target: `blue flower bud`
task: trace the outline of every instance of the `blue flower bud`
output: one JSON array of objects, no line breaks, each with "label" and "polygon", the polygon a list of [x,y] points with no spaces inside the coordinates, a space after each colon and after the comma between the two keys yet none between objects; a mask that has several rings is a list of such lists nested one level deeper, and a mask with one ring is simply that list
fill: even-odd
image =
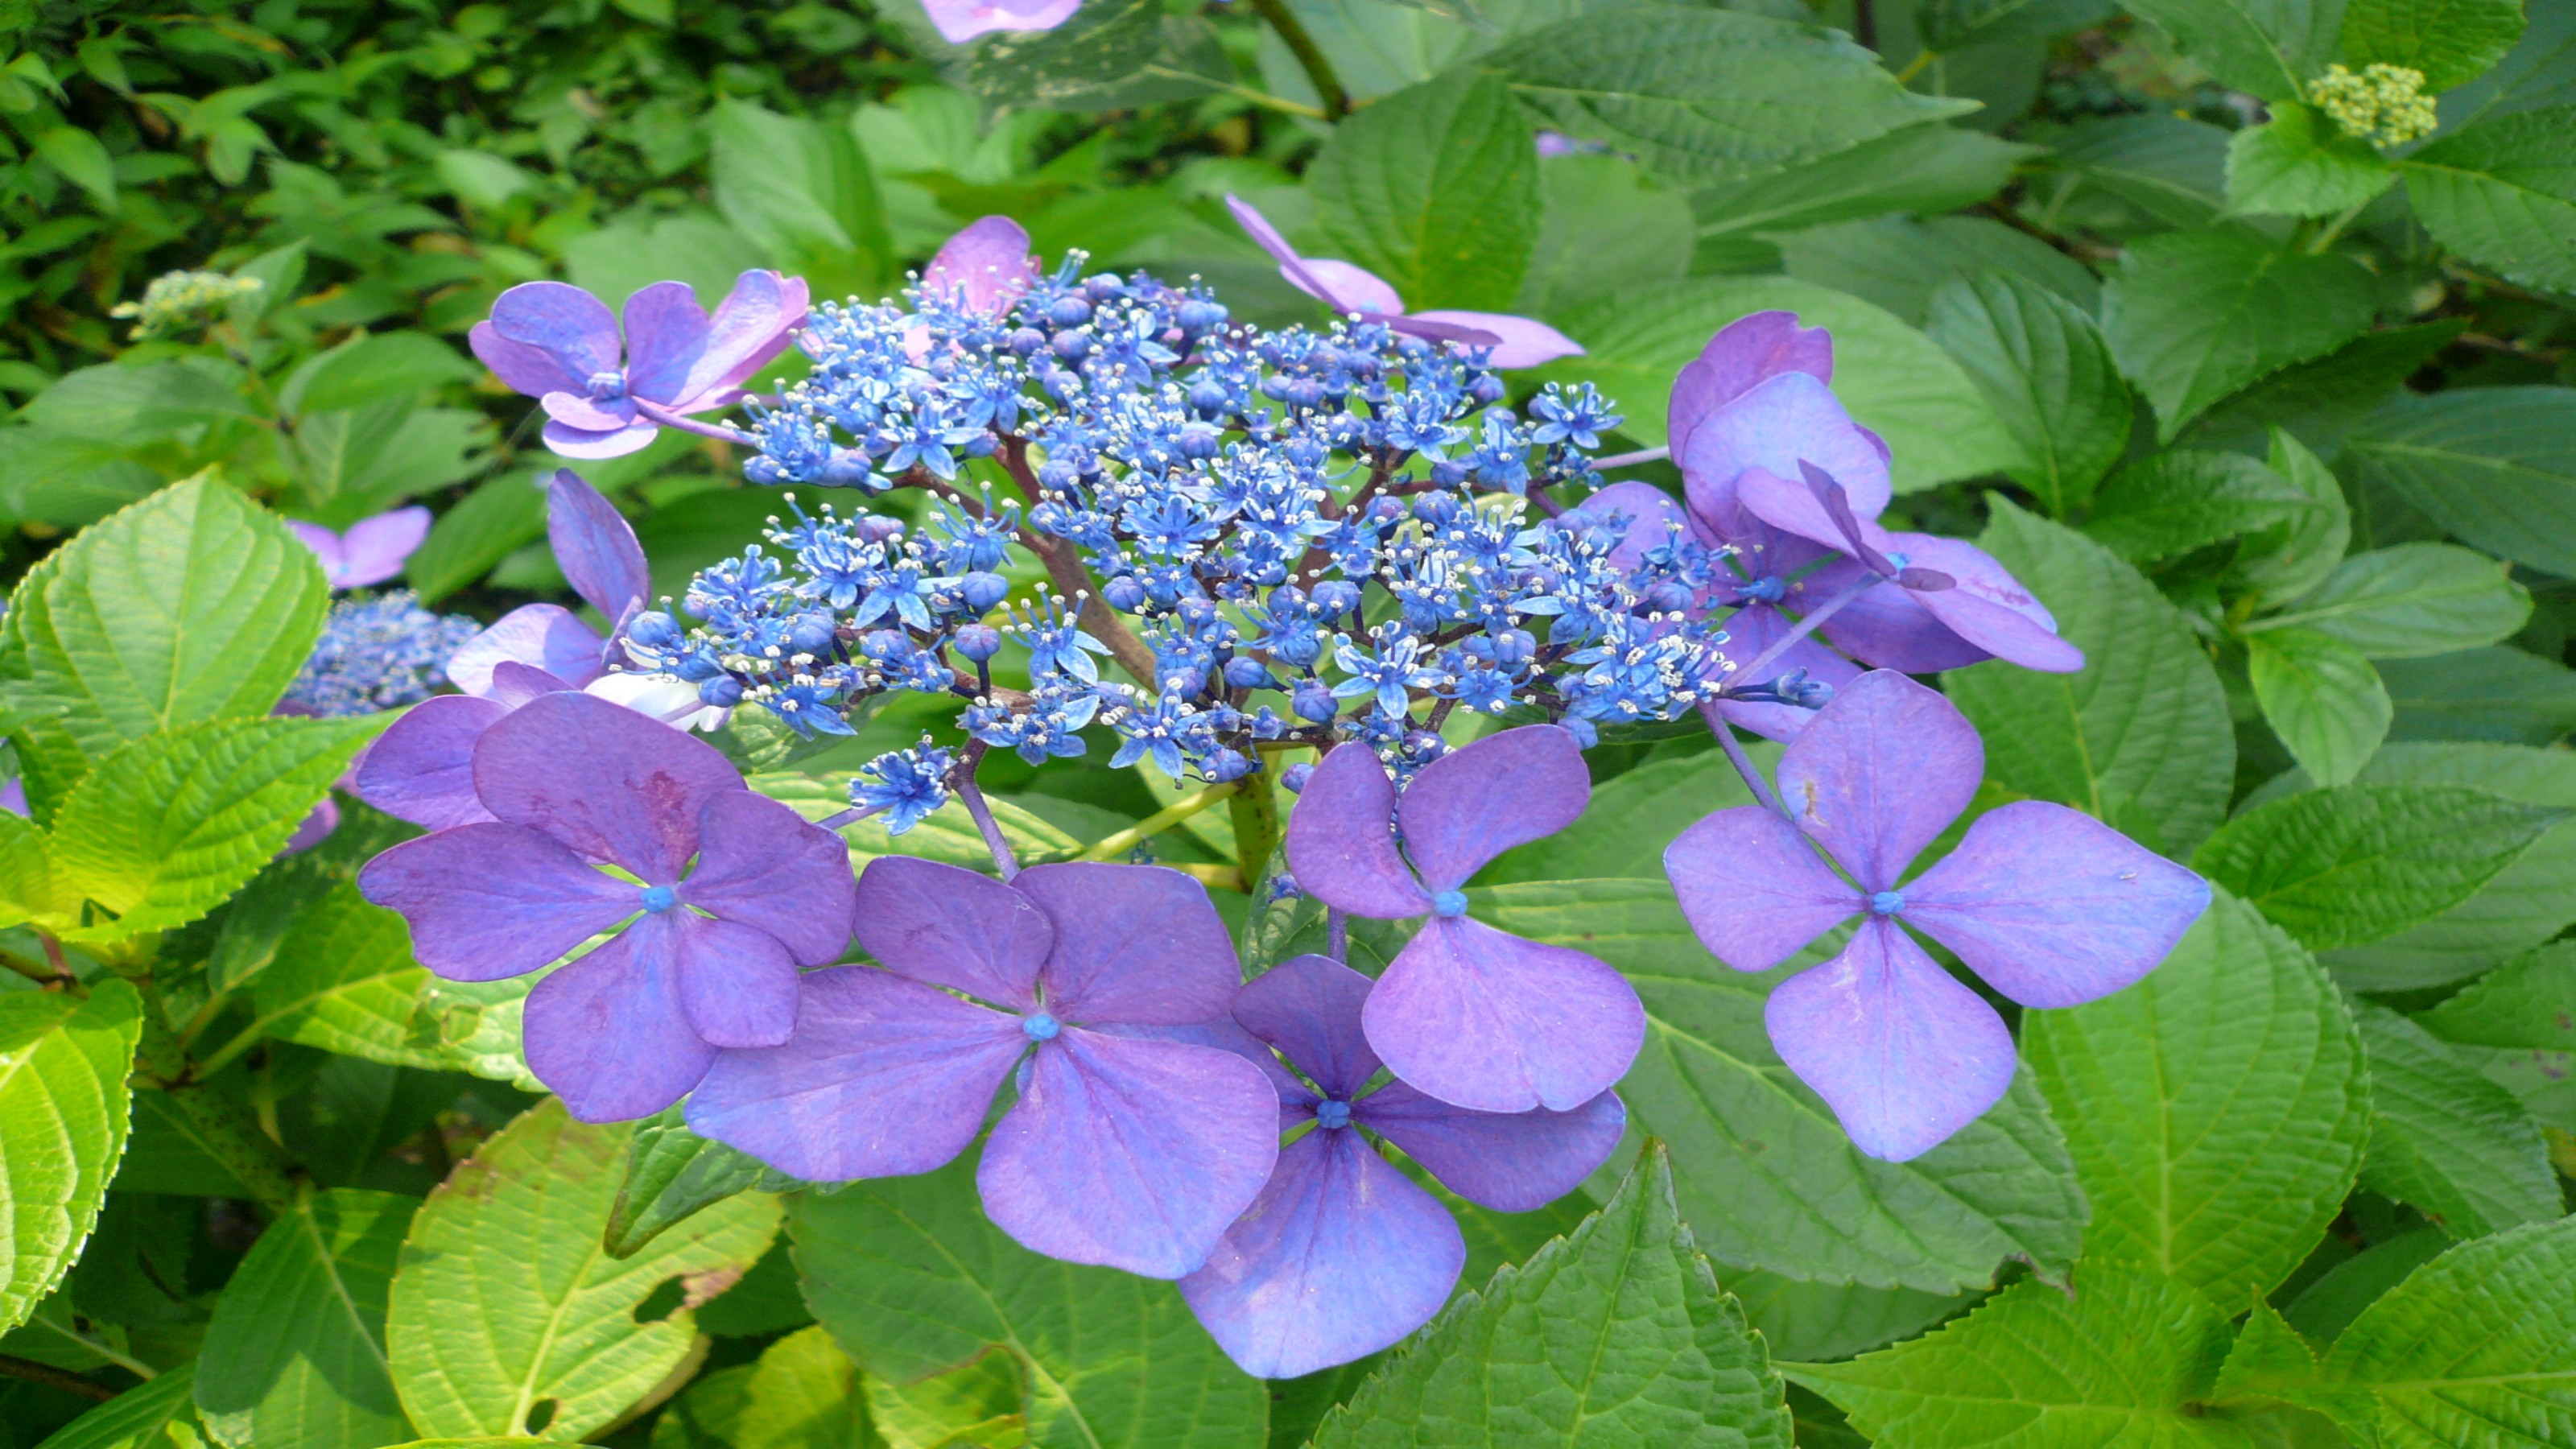
[{"label": "blue flower bud", "polygon": [[958,591],[967,607],[979,613],[989,610],[1001,602],[1008,592],[1009,582],[1003,575],[987,571],[971,571],[959,577]]},{"label": "blue flower bud", "polygon": [[1084,280],[1083,289],[1095,301],[1106,301],[1124,295],[1127,289],[1122,279],[1113,273],[1104,273]]},{"label": "blue flower bud", "polygon": [[1061,458],[1051,458],[1038,469],[1037,478],[1042,487],[1051,491],[1067,490],[1075,486],[1080,480],[1080,471],[1071,461]]},{"label": "blue flower bud", "polygon": [[794,652],[822,656],[832,649],[836,641],[834,618],[829,613],[810,612],[796,616],[790,623],[787,635],[788,644]]},{"label": "blue flower bud", "polygon": [[1357,610],[1363,594],[1358,586],[1346,580],[1319,581],[1310,592],[1313,602],[1322,608],[1327,618]]},{"label": "blue flower bud", "polygon": [[1243,778],[1258,771],[1259,765],[1255,759],[1229,747],[1221,747],[1208,754],[1201,762],[1201,772],[1213,783],[1223,783]]},{"label": "blue flower bud", "polygon": [[1143,584],[1133,575],[1120,575],[1103,582],[1102,598],[1112,609],[1132,613],[1142,609],[1146,602],[1146,591]]},{"label": "blue flower bud", "polygon": [[1313,763],[1302,762],[1290,766],[1280,775],[1279,784],[1293,794],[1301,793],[1316,767]]},{"label": "blue flower bud", "polygon": [[729,708],[741,702],[744,691],[741,682],[728,674],[720,674],[701,683],[698,690],[699,698],[707,705]]},{"label": "blue flower bud", "polygon": [[1272,682],[1268,671],[1259,660],[1246,656],[1240,656],[1229,661],[1224,668],[1224,679],[1230,687],[1241,689],[1254,689],[1270,687]]},{"label": "blue flower bud", "polygon": [[996,628],[980,623],[973,623],[958,627],[953,636],[953,643],[957,653],[972,662],[981,663],[995,657],[1002,645],[1002,636]]},{"label": "blue flower bud", "polygon": [[1212,331],[1223,325],[1228,318],[1228,311],[1223,305],[1210,300],[1194,298],[1182,304],[1177,310],[1176,320],[1183,331],[1194,334]]},{"label": "blue flower bud", "polygon": [[1093,310],[1089,301],[1082,296],[1068,294],[1057,299],[1050,307],[1047,314],[1049,321],[1056,326],[1068,328],[1081,326],[1091,320]]},{"label": "blue flower bud", "polygon": [[1479,375],[1468,388],[1468,397],[1480,406],[1489,406],[1501,401],[1506,394],[1506,386],[1497,374],[1486,372]]},{"label": "blue flower bud", "polygon": [[1091,338],[1084,332],[1065,332],[1055,336],[1050,345],[1055,355],[1069,362],[1078,362],[1091,351]]},{"label": "blue flower bud", "polygon": [[1309,679],[1300,683],[1292,694],[1291,709],[1298,717],[1311,723],[1323,723],[1332,720],[1338,711],[1338,704],[1329,687],[1319,680]]},{"label": "blue flower bud", "polygon": [[1006,345],[1011,352],[1024,358],[1035,353],[1045,346],[1047,341],[1046,335],[1037,329],[1025,326],[1015,329],[1009,336]]},{"label": "blue flower bud", "polygon": [[637,616],[629,625],[627,635],[631,641],[646,648],[658,651],[676,649],[684,642],[684,634],[676,620],[668,612],[650,611]]},{"label": "blue flower bud", "polygon": [[1496,664],[1507,667],[1516,667],[1526,663],[1534,657],[1538,646],[1534,636],[1526,630],[1508,629],[1491,636],[1492,656]]},{"label": "blue flower bud", "polygon": [[1212,381],[1203,379],[1192,384],[1187,395],[1188,404],[1192,410],[1205,417],[1213,417],[1226,410],[1230,399],[1226,389]]},{"label": "blue flower bud", "polygon": [[674,667],[674,671],[681,679],[691,682],[703,682],[711,680],[723,674],[722,666],[711,652],[701,650],[682,657]]}]

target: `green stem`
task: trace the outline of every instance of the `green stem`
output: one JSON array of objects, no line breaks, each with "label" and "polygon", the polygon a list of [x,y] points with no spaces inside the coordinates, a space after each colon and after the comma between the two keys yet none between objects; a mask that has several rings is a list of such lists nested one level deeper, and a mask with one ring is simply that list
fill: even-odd
[{"label": "green stem", "polygon": [[2375,197],[2357,203],[2332,219],[2307,246],[2306,251],[2310,254],[2323,254],[2342,232]]},{"label": "green stem", "polygon": [[1122,856],[1146,840],[1234,795],[1240,782],[1227,782],[1208,786],[1157,812],[1134,826],[1103,838],[1073,858],[1078,861],[1106,861]]},{"label": "green stem", "polygon": [[1237,860],[1247,894],[1257,891],[1280,839],[1281,820],[1271,772],[1264,770],[1243,778],[1228,802],[1236,842]]},{"label": "green stem", "polygon": [[11,1355],[0,1355],[0,1374],[57,1389],[94,1402],[105,1402],[116,1397],[119,1391],[77,1374],[35,1361]]},{"label": "green stem", "polygon": [[1350,107],[1348,95],[1321,49],[1284,0],[1252,0],[1253,9],[1276,31],[1298,62],[1317,91],[1325,119],[1336,120],[1349,113]]}]

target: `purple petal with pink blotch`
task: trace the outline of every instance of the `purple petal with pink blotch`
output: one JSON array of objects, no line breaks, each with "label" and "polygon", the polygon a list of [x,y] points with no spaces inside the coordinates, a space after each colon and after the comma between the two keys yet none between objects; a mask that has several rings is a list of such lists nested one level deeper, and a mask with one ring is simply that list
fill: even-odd
[{"label": "purple petal with pink blotch", "polygon": [[1530,725],[1490,735],[1440,757],[1418,771],[1396,807],[1405,849],[1427,891],[1435,895],[1461,888],[1481,867],[1508,849],[1565,830],[1581,815],[1589,800],[1589,776],[1575,735],[1558,725]]},{"label": "purple petal with pink blotch", "polygon": [[1773,376],[1790,371],[1804,372],[1830,385],[1833,365],[1832,340],[1826,328],[1801,328],[1795,314],[1783,311],[1751,313],[1719,329],[1700,354],[1676,376],[1668,409],[1667,440],[1675,458],[1683,455],[1695,430],[1709,415]]},{"label": "purple petal with pink blotch", "polygon": [[524,974],[549,964],[641,909],[640,889],[594,869],[557,841],[514,824],[466,824],[397,844],[367,861],[357,876],[360,892],[369,902],[398,911],[409,925],[416,960],[436,974],[461,981],[491,981]]},{"label": "purple petal with pink blotch", "polygon": [[2015,1070],[2014,1043],[2003,1022],[1983,999],[1943,971],[1909,937],[1882,918],[1866,921],[1842,954],[1779,985],[1766,1003],[1765,1020],[1771,1040],[1790,1069],[1829,1103],[1860,1152],[1887,1161],[1905,1161],[1929,1151],[1987,1110],[2005,1093]]},{"label": "purple petal with pink blotch", "polygon": [[1688,537],[1688,515],[1682,504],[1653,484],[1632,480],[1613,483],[1588,496],[1578,507],[1568,510],[1559,522],[1571,524],[1624,516],[1621,538],[1608,557],[1620,569],[1634,570],[1649,551],[1666,546],[1675,538],[1674,528],[1683,529],[1681,536]]},{"label": "purple petal with pink blotch", "polygon": [[1556,329],[1534,319],[1514,315],[1469,311],[1434,309],[1408,314],[1408,320],[1440,322],[1489,332],[1500,340],[1491,346],[1490,366],[1499,369],[1527,368],[1569,356],[1583,355],[1586,349]]},{"label": "purple petal with pink blotch", "polygon": [[1458,1106],[1493,1112],[1519,1112],[1542,1106],[1562,1111],[1581,1106],[1612,1086],[1630,1065],[1643,1040],[1644,1012],[1635,992],[1616,970],[1586,953],[1512,936],[1467,917],[1433,918],[1405,945],[1371,993],[1362,1012],[1368,1042],[1397,1077],[1424,1092]]},{"label": "purple petal with pink blotch", "polygon": [[1892,888],[1909,863],[1967,808],[1982,780],[1983,746],[1974,728],[1947,698],[1899,673],[1877,669],[1843,687],[1784,753],[1777,770],[1778,796],[1799,827],[1825,847],[1866,893]]},{"label": "purple petal with pink blotch", "polygon": [[668,406],[685,398],[690,370],[707,345],[710,322],[689,283],[663,280],[637,290],[625,300],[622,316],[627,344],[626,387],[628,394]]},{"label": "purple petal with pink blotch", "polygon": [[1184,873],[1162,866],[1079,862],[1031,866],[1015,875],[1010,886],[1035,903],[1054,923],[1053,946],[1040,972],[1048,1010],[1065,1021],[1179,1027],[1224,1017],[1242,981],[1239,957],[1201,882]]},{"label": "purple petal with pink blotch", "polygon": [[1397,852],[1391,828],[1397,794],[1385,769],[1365,743],[1353,743],[1331,749],[1312,773],[1291,812],[1284,841],[1293,876],[1303,890],[1335,908],[1368,918],[1403,919],[1429,911],[1431,902]]},{"label": "purple petal with pink blotch", "polygon": [[997,315],[1007,311],[1035,283],[1040,271],[1024,227],[1007,216],[984,216],[951,236],[923,272],[924,289],[944,298],[961,288],[968,309]]},{"label": "purple petal with pink blotch", "polygon": [[678,933],[649,917],[581,959],[565,965],[536,984],[523,1005],[523,1048],[530,1070],[561,1098],[574,1119],[592,1123],[628,1120],[659,1112],[695,1087],[719,1054],[689,1023],[681,997]]},{"label": "purple petal with pink blotch", "polygon": [[652,932],[670,936],[667,946],[657,942],[638,949],[666,949],[674,958],[683,1010],[693,1030],[708,1043],[725,1048],[775,1047],[789,1039],[797,1020],[799,975],[796,964],[776,938],[747,924],[676,910],[644,915],[627,933]]},{"label": "purple petal with pink blotch", "polygon": [[488,324],[500,340],[538,349],[548,355],[569,381],[560,390],[583,394],[593,374],[620,372],[622,347],[616,318],[604,303],[583,289],[559,282],[539,281],[517,285],[503,292],[493,305]]},{"label": "purple petal with pink blotch", "polygon": [[1260,1070],[1232,1053],[1183,1043],[1122,1037],[1068,1027],[1037,1049],[1018,1101],[992,1130],[979,1165],[978,1181],[988,1218],[1028,1249],[1067,1261],[1116,1267],[1148,1277],[1176,1279],[1198,1269],[1269,1178],[1277,1155],[1277,1098]]},{"label": "purple petal with pink blotch", "polygon": [[1466,1261],[1463,1237],[1448,1209],[1390,1165],[1359,1134],[1346,1129],[1317,1131],[1282,1149],[1272,1179],[1199,1270],[1180,1280],[1180,1293],[1218,1344],[1246,1372],[1266,1378],[1292,1378],[1362,1357],[1399,1341],[1433,1317],[1446,1301]]},{"label": "purple petal with pink blotch", "polygon": [[409,556],[425,541],[433,520],[428,508],[414,505],[363,518],[350,526],[344,537],[346,573],[332,580],[336,587],[361,587],[388,580],[400,573]]},{"label": "purple petal with pink blotch", "polygon": [[796,1177],[821,1182],[907,1175],[934,1170],[957,1157],[983,1128],[993,1096],[1030,1043],[1015,1017],[964,1001],[928,985],[870,967],[842,967],[806,974],[795,1032],[782,1047],[724,1052],[691,1097],[687,1117],[693,1131],[743,1150]]},{"label": "purple petal with pink blotch", "polygon": [[475,323],[469,331],[469,346],[474,353],[503,383],[519,394],[537,398],[553,392],[581,392],[587,385],[586,376],[576,376],[569,372],[556,354],[544,348],[507,340],[488,320]]},{"label": "purple petal with pink blotch", "polygon": [[362,800],[388,814],[432,830],[493,820],[473,790],[472,749],[487,728],[511,711],[507,703],[466,695],[436,696],[419,704],[397,719],[371,744],[355,769],[354,790]]},{"label": "purple petal with pink blotch", "polygon": [[643,603],[650,593],[650,578],[643,550],[626,518],[584,478],[568,469],[558,469],[549,480],[548,532],[551,548],[567,580],[577,594],[615,626],[630,609]]},{"label": "purple petal with pink blotch", "polygon": [[894,973],[922,982],[949,987],[1013,1011],[1035,1011],[1037,974],[1053,945],[1055,926],[1036,903],[1006,884],[966,868],[904,856],[882,856],[870,862],[855,887],[854,930],[861,947]]},{"label": "purple petal with pink blotch", "polygon": [[1373,983],[1368,977],[1324,956],[1302,955],[1280,963],[1241,988],[1233,1001],[1233,1019],[1279,1052],[1329,1095],[1346,1100],[1364,1087],[1382,1064],[1367,1042],[1361,1024],[1362,1009]]},{"label": "purple petal with pink blotch", "polygon": [[717,749],[634,711],[586,694],[564,693],[542,696],[489,727],[475,749],[476,792],[497,819],[544,832],[590,860],[616,864],[652,885],[674,885],[699,846],[699,820],[708,800],[745,789],[740,775]]},{"label": "purple petal with pink blotch", "polygon": [[1358,313],[1404,316],[1403,302],[1397,290],[1377,275],[1351,263],[1339,260],[1301,258],[1303,273],[1316,287],[1311,287],[1283,266],[1283,274],[1292,284],[1324,301],[1336,314]]},{"label": "purple petal with pink blotch", "polygon": [[469,694],[491,695],[495,667],[506,659],[542,670],[577,688],[599,677],[604,640],[577,617],[559,606],[539,603],[520,606],[467,641],[446,662],[444,669],[450,681]]},{"label": "purple petal with pink blotch", "polygon": [[1355,1103],[1354,1120],[1391,1140],[1453,1192],[1477,1204],[1502,1212],[1533,1211],[1574,1190],[1616,1150],[1626,1124],[1624,1102],[1610,1090],[1569,1111],[1536,1110],[1507,1114],[1474,1111],[1445,1104],[1397,1080]]},{"label": "purple petal with pink blotch", "polygon": [[684,903],[754,929],[777,941],[797,966],[817,966],[839,960],[849,941],[856,892],[846,844],[838,835],[809,823],[784,804],[746,789],[718,794],[704,805],[698,821],[699,861],[678,891]]},{"label": "purple petal with pink blotch", "polygon": [[572,392],[556,391],[545,394],[540,400],[541,408],[554,423],[579,432],[613,433],[635,427],[651,428],[652,424],[640,421],[635,403],[630,396],[603,400]]},{"label": "purple petal with pink blotch", "polygon": [[[1718,651],[1719,657],[1742,665],[1751,663],[1792,627],[1786,614],[1767,604],[1755,603],[1740,609],[1725,619],[1726,642]],[[1727,699],[1701,705],[1704,717],[1713,709],[1721,718],[1770,739],[1784,743],[1801,733],[1814,716],[1814,711],[1787,704]],[[1812,635],[1793,643],[1763,667],[1764,680],[1740,679],[1742,685],[1763,684],[1795,670],[1803,670],[1812,678],[1838,690],[1863,672],[1859,666],[1815,642]],[[1793,597],[1811,606],[1817,601],[1813,592],[1793,584]]]},{"label": "purple petal with pink blotch", "polygon": [[1901,919],[1944,944],[1990,985],[2026,1006],[2066,1008],[2124,989],[2159,964],[2208,905],[2211,887],[2198,875],[2143,848],[2108,826],[2062,805],[2024,800],[2002,806],[1973,821],[1959,847],[1905,889]]},{"label": "purple petal with pink blotch", "polygon": [[[1802,460],[1829,471],[1844,486],[1856,515],[1874,520],[1892,497],[1887,461],[1853,421],[1830,389],[1807,372],[1791,371],[1775,375],[1703,420],[1692,432],[1686,449],[1675,449],[1674,460],[1683,469],[1690,508],[1722,538],[1739,542],[1750,530],[1746,501],[1739,498],[1740,481],[1749,470],[1762,469],[1780,478],[1799,479]],[[1840,546],[1830,536],[1817,540],[1832,548]]]},{"label": "purple petal with pink blotch", "polygon": [[318,845],[335,831],[340,821],[340,812],[335,800],[327,793],[307,814],[278,853],[278,858],[294,855]]},{"label": "purple petal with pink blotch", "polygon": [[742,272],[711,318],[706,344],[690,369],[674,411],[691,412],[730,404],[740,398],[740,386],[784,353],[809,311],[809,287],[802,278],[786,277],[772,270],[755,269]]},{"label": "purple petal with pink blotch", "polygon": [[1040,31],[1053,29],[1074,15],[1082,0],[923,0],[924,10],[946,40],[958,45],[990,31]]},{"label": "purple petal with pink blotch", "polygon": [[1733,969],[1750,972],[1769,970],[1865,906],[1862,895],[1820,859],[1807,839],[1776,812],[1758,805],[1721,809],[1692,824],[1665,849],[1664,864],[1682,910],[1702,944]]},{"label": "purple petal with pink blotch", "polygon": [[560,456],[594,460],[625,456],[649,446],[660,431],[657,425],[640,420],[615,431],[585,430],[551,419],[542,430],[541,437],[548,449]]}]

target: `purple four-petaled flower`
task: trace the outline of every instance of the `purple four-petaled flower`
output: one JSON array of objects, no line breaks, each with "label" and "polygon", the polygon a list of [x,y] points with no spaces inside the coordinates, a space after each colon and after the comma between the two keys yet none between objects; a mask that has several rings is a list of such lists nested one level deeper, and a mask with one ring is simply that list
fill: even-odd
[{"label": "purple four-petaled flower", "polygon": [[1441,1309],[1466,1259],[1463,1237],[1448,1209],[1385,1160],[1359,1129],[1390,1140],[1457,1195],[1500,1212],[1533,1211],[1574,1188],[1617,1147],[1626,1118],[1617,1094],[1607,1091],[1569,1112],[1484,1113],[1448,1105],[1395,1080],[1369,1089],[1382,1064],[1361,1030],[1369,979],[1323,956],[1300,956],[1280,964],[1240,990],[1233,1006],[1234,1020],[1304,1074],[1292,1074],[1262,1051],[1281,1098],[1283,1129],[1313,1128],[1282,1149],[1269,1183],[1199,1270],[1180,1281],[1180,1291],[1212,1335],[1247,1373],[1289,1378],[1362,1357],[1401,1340]]},{"label": "purple four-petaled flower", "polygon": [[1964,716],[1940,694],[1893,671],[1871,671],[1842,690],[1784,752],[1776,774],[1783,814],[1757,805],[1720,810],[1691,826],[1666,850],[1666,865],[1684,913],[1707,948],[1736,970],[1765,971],[1856,914],[1865,915],[1856,937],[1836,956],[1779,984],[1766,1005],[1767,1030],[1786,1065],[1825,1099],[1864,1154],[1899,1162],[1928,1151],[1984,1112],[2006,1091],[2015,1068],[2015,1043],[1991,1005],[1936,964],[1899,924],[1935,939],[2002,994],[2029,1007],[2070,1007],[2124,988],[2158,965],[2211,899],[2208,883],[2078,811],[2047,802],[2015,801],[1978,817],[1954,852],[1912,881],[1906,867],[1968,807],[1983,777],[1982,743]]},{"label": "purple four-petaled flower", "polygon": [[951,865],[892,855],[870,863],[858,888],[857,939],[882,967],[851,966],[809,974],[796,1034],[768,1050],[726,1052],[689,1101],[691,1128],[810,1181],[925,1173],[958,1156],[983,1128],[994,1093],[1017,1071],[1018,1099],[993,1129],[977,1169],[990,1220],[1035,1252],[1170,1279],[1193,1272],[1269,1178],[1277,1153],[1278,1100],[1260,1068],[1226,1048],[1202,1043],[1225,1017],[1241,976],[1231,940],[1198,881],[1166,867],[1085,863],[1035,865],[1006,883]]},{"label": "purple four-petaled flower", "polygon": [[287,526],[315,555],[334,591],[369,586],[395,577],[426,538],[432,522],[430,510],[417,504],[359,519],[343,533],[312,522],[290,521]]},{"label": "purple four-petaled flower", "polygon": [[1576,737],[1557,725],[1505,730],[1442,756],[1416,773],[1400,800],[1384,767],[1363,743],[1337,747],[1314,769],[1292,813],[1285,842],[1295,879],[1306,892],[1352,915],[1389,919],[1432,917],[1394,959],[1369,997],[1363,1018],[1367,1042],[1399,1079],[1443,1102],[1489,1112],[1574,1109],[1600,1095],[1623,1075],[1643,1041],[1644,1012],[1635,992],[1614,968],[1585,953],[1508,934],[1468,917],[1464,886],[1476,871],[1505,850],[1570,826],[1589,802],[1589,778]]},{"label": "purple four-petaled flower", "polygon": [[449,979],[486,982],[539,970],[605,932],[616,935],[538,982],[525,1003],[524,1046],[529,1068],[583,1121],[612,1121],[652,1114],[691,1091],[722,1049],[786,1042],[798,1023],[800,968],[837,960],[848,942],[854,887],[844,842],[745,786],[736,768],[711,746],[626,708],[577,692],[538,696],[479,734],[469,768],[485,822],[459,825],[395,846],[369,861],[358,877],[365,898],[405,916],[420,964]]}]

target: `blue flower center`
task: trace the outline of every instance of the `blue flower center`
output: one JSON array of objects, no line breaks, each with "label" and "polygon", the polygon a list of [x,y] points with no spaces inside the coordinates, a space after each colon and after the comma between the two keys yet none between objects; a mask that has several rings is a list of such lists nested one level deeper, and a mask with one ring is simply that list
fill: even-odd
[{"label": "blue flower center", "polygon": [[1022,1020],[1022,1029],[1025,1035],[1033,1041],[1042,1042],[1054,1039],[1059,1034],[1060,1024],[1052,1015],[1042,1011],[1025,1015]]},{"label": "blue flower center", "polygon": [[1905,904],[1905,897],[1901,891],[1886,890],[1874,893],[1869,900],[1870,911],[1879,916],[1892,916],[1900,913]]},{"label": "blue flower center", "polygon": [[644,911],[657,914],[667,912],[678,906],[678,898],[675,890],[668,886],[655,885],[644,887],[641,892],[641,901]]},{"label": "blue flower center", "polygon": [[1458,890],[1448,890],[1439,893],[1433,897],[1432,906],[1436,915],[1445,918],[1453,918],[1465,915],[1469,904],[1467,894]]},{"label": "blue flower center", "polygon": [[1326,1099],[1315,1107],[1315,1116],[1319,1127],[1326,1129],[1338,1129],[1348,1127],[1352,1117],[1352,1108],[1349,1102],[1336,1099]]},{"label": "blue flower center", "polygon": [[1776,604],[1785,597],[1787,586],[1785,581],[1775,576],[1765,576],[1746,584],[1741,591],[1742,595],[1749,600]]},{"label": "blue flower center", "polygon": [[613,401],[624,397],[626,389],[626,381],[622,373],[613,371],[602,371],[591,375],[586,381],[586,390],[592,399],[602,401]]}]

